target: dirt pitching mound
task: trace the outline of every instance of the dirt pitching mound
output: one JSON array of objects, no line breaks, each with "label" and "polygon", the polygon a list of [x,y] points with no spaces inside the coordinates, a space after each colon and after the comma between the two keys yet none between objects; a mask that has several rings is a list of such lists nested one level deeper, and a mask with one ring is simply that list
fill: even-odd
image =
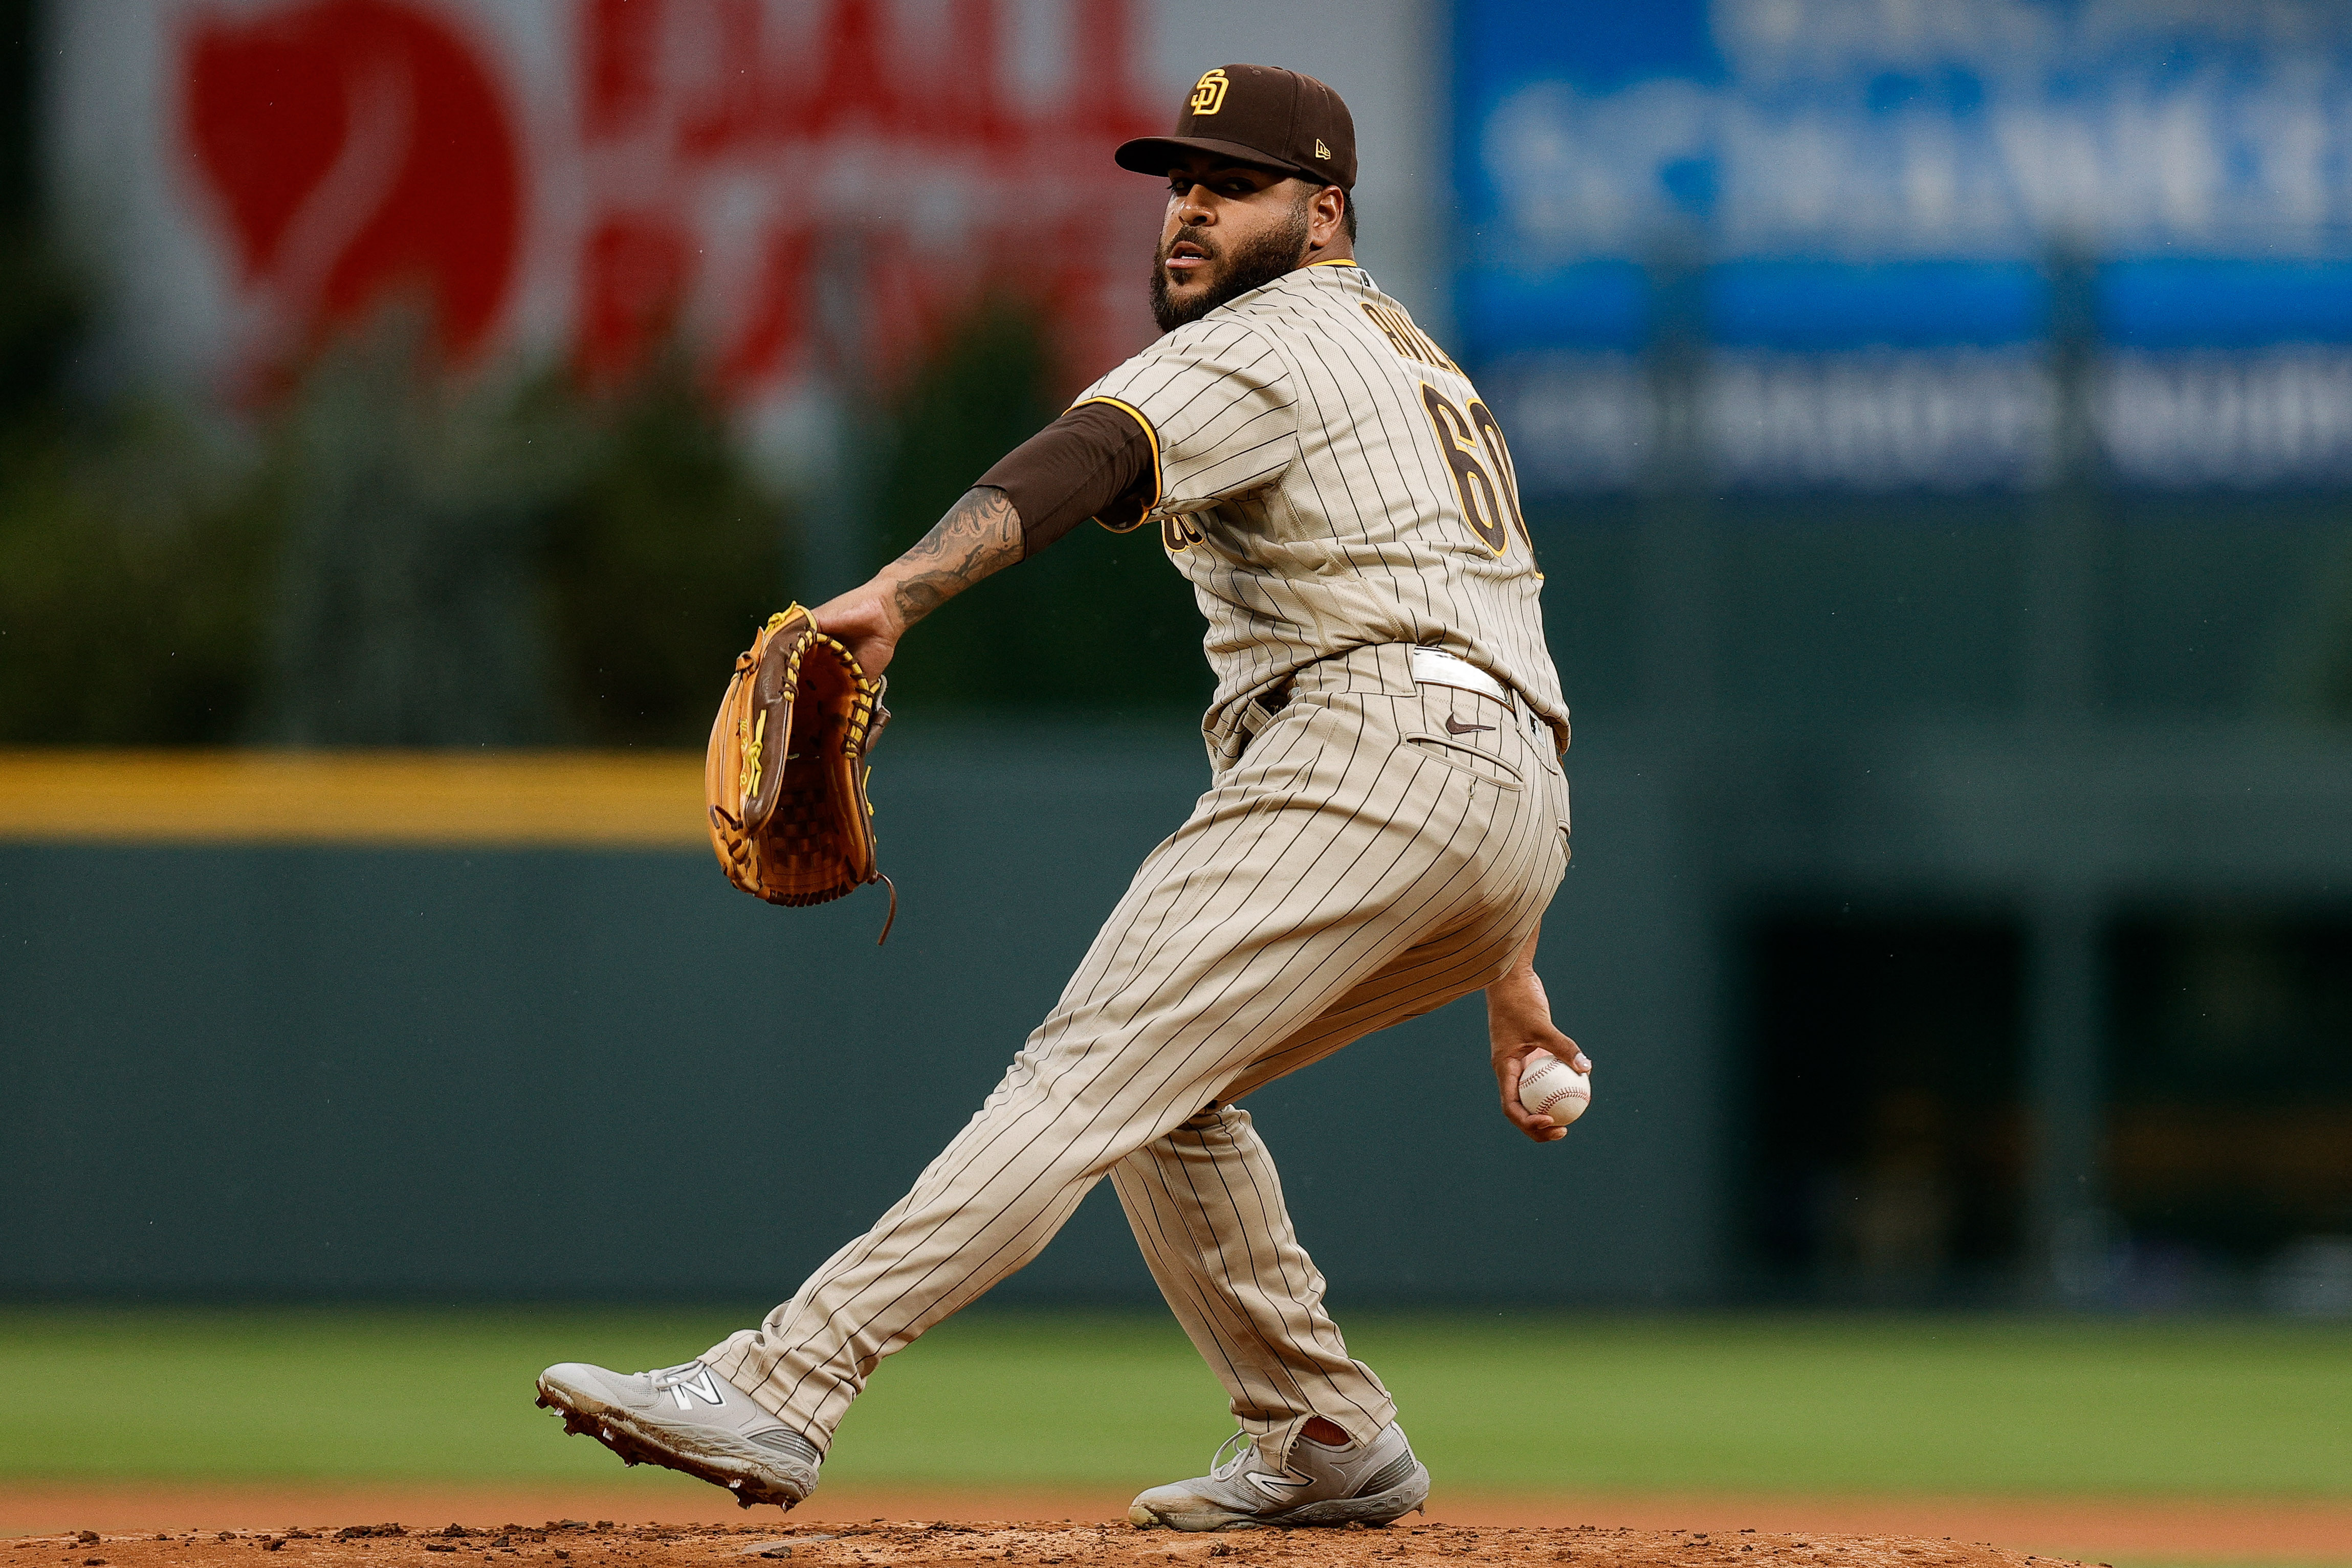
[{"label": "dirt pitching mound", "polygon": [[1580,1568],[2057,1568],[2057,1561],[1981,1545],[1899,1537],[1565,1527],[1518,1528],[1409,1522],[1376,1529],[1261,1530],[1191,1535],[1115,1524],[875,1521],[866,1524],[618,1526],[610,1521],[556,1521],[486,1529],[404,1527],[395,1523],[278,1530],[33,1537],[11,1542],[0,1568],[129,1568],[218,1564],[225,1568],[457,1568],[480,1562],[579,1568],[763,1568],[767,1562],[909,1568],[971,1564],[1118,1565],[1220,1561],[1222,1568],[1279,1563],[1289,1568],[1360,1564],[1381,1568],[1460,1563],[1574,1563]]}]

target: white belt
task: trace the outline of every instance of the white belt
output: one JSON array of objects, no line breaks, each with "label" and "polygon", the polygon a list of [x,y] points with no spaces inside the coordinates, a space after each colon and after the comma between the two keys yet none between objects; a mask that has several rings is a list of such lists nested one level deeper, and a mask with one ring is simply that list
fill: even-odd
[{"label": "white belt", "polygon": [[1415,645],[1409,649],[1411,676],[1415,683],[1444,685],[1483,695],[1515,707],[1510,690],[1484,670],[1443,649]]}]

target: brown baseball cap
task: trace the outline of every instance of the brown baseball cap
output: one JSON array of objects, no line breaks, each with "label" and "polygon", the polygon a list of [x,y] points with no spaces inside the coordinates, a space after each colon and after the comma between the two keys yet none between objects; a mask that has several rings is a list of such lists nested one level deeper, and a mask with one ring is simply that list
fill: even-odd
[{"label": "brown baseball cap", "polygon": [[1351,117],[1340,96],[1320,80],[1286,68],[1231,63],[1210,69],[1190,89],[1172,136],[1131,140],[1118,147],[1114,159],[1124,169],[1163,176],[1189,152],[1202,152],[1352,191],[1358,165]]}]

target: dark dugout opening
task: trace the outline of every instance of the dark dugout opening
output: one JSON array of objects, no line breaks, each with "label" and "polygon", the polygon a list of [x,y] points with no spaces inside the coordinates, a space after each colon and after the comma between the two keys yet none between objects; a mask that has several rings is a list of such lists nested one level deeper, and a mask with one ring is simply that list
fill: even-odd
[{"label": "dark dugout opening", "polygon": [[2014,1293],[2024,1243],[2026,1157],[2021,1066],[2022,942],[2013,924],[1960,915],[1799,910],[1769,915],[1751,925],[1746,947],[1751,1014],[1741,1120],[1746,1129],[1744,1235],[1756,1288],[1767,1298],[1909,1305],[1980,1301]]}]

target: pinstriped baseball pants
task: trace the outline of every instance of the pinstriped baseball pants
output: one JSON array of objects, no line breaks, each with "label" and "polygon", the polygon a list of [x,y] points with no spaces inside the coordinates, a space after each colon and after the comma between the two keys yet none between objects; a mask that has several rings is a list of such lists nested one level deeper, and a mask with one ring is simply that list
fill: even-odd
[{"label": "pinstriped baseball pants", "polygon": [[[1321,1415],[1358,1438],[1371,1437],[1395,1415],[1386,1388],[1348,1349],[1323,1305],[1324,1281],[1293,1232],[1271,1156],[1235,1100],[1370,1033],[1481,988],[1506,970],[1539,920],[1566,866],[1567,788],[1545,731],[1492,697],[1411,681],[1404,647],[1383,644],[1323,662],[1296,677],[1288,702],[1217,775],[1183,825],[1150,854],[1050,1014],[971,1119],[874,1228],[839,1250],[757,1329],[734,1333],[703,1359],[822,1448],[877,1364],[1032,1260],[1101,1177],[1110,1176],[1156,1281],[1192,1341],[1228,1388],[1236,1418],[1277,1463],[1306,1420]],[[1464,1040],[1458,1060],[1431,1063],[1431,1071],[1484,1072],[1476,1042]]]}]

